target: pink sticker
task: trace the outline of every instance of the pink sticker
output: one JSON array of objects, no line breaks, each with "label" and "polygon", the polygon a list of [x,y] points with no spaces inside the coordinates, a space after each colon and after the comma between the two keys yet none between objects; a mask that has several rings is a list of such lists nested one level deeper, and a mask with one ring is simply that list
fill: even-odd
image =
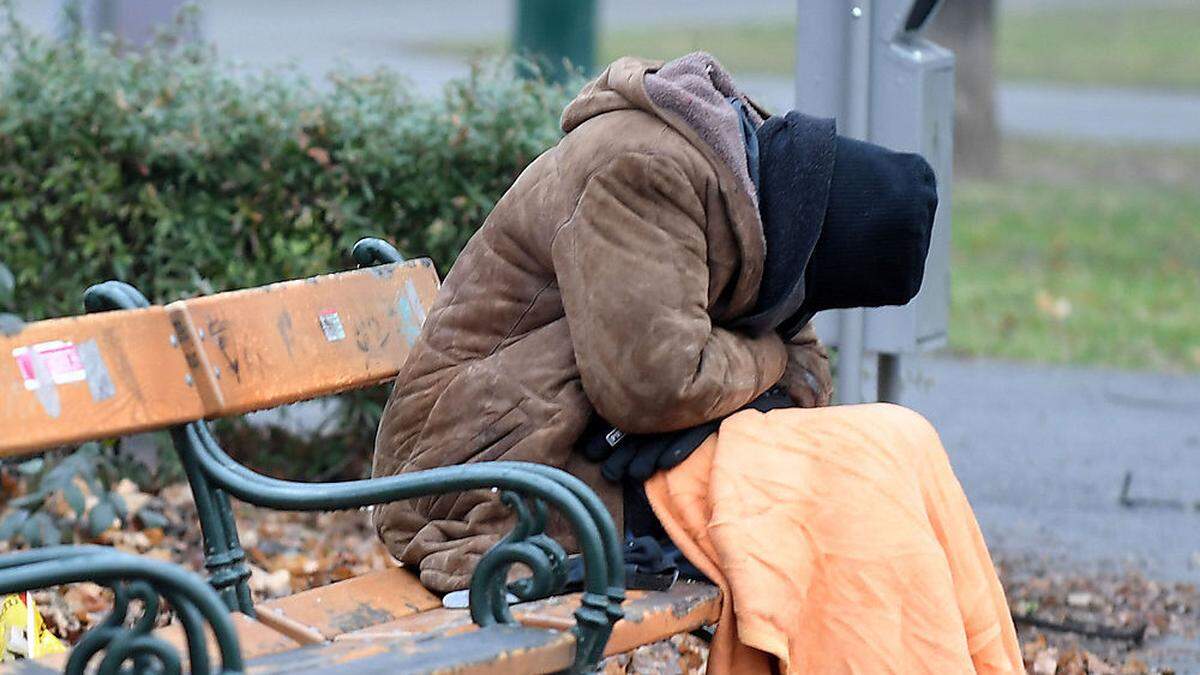
[{"label": "pink sticker", "polygon": [[57,340],[35,344],[30,347],[19,347],[12,350],[12,355],[16,361],[27,390],[36,390],[40,386],[34,367],[33,356],[35,352],[45,365],[53,383],[57,385],[86,380],[86,370],[77,348],[72,342]]}]

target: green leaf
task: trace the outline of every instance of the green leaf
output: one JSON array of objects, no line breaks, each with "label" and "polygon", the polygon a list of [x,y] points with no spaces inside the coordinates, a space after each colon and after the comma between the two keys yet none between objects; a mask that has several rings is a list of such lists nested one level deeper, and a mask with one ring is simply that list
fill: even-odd
[{"label": "green leaf", "polygon": [[101,501],[94,506],[88,514],[87,518],[89,535],[94,539],[106,531],[119,525],[116,509],[110,501]]},{"label": "green leaf", "polygon": [[25,476],[32,476],[42,471],[45,464],[44,458],[40,457],[36,457],[23,462],[17,465],[18,472]]},{"label": "green leaf", "polygon": [[67,503],[75,512],[77,517],[82,516],[86,509],[86,497],[76,482],[72,482],[63,488],[63,496]]},{"label": "green leaf", "polygon": [[142,509],[137,512],[136,517],[144,528],[149,529],[157,528],[164,529],[168,526],[169,522],[168,518],[159,512],[144,506]]},{"label": "green leaf", "polygon": [[41,488],[30,492],[25,495],[10,500],[8,505],[18,508],[23,508],[36,506],[40,506],[47,496],[47,492]]},{"label": "green leaf", "polygon": [[107,500],[111,502],[118,517],[123,521],[129,517],[128,508],[123,496],[114,492],[110,492],[107,496]]},{"label": "green leaf", "polygon": [[42,543],[42,526],[41,519],[49,517],[42,513],[35,513],[25,520],[20,529],[21,536],[29,547],[39,547]]},{"label": "green leaf", "polygon": [[12,336],[16,335],[22,331],[25,324],[23,320],[16,315],[9,313],[0,313],[0,335],[8,336]]},{"label": "green leaf", "polygon": [[0,521],[0,540],[9,540],[18,532],[29,517],[30,512],[23,509],[15,509],[5,517],[3,521]]},{"label": "green leaf", "polygon": [[0,302],[6,303],[11,302],[15,291],[16,283],[14,275],[8,267],[4,264],[0,262]]},{"label": "green leaf", "polygon": [[41,522],[41,535],[42,545],[47,546],[55,546],[61,544],[63,540],[63,533],[48,516],[46,520]]}]

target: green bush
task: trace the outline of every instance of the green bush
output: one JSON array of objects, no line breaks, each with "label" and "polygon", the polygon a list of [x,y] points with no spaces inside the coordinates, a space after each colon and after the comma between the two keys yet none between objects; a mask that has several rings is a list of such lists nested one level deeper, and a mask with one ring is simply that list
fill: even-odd
[{"label": "green bush", "polygon": [[[442,273],[525,165],[559,138],[558,116],[574,89],[513,78],[513,63],[497,62],[474,68],[468,77],[448,84],[440,96],[421,98],[397,74],[336,72],[317,84],[290,70],[240,70],[218,60],[207,47],[177,43],[169,35],[141,53],[90,43],[79,36],[60,41],[31,34],[14,20],[10,0],[0,2],[0,103],[0,258],[13,275],[0,275],[0,307],[28,320],[81,313],[81,292],[90,284],[113,278],[130,282],[156,302],[345,269],[350,245],[362,236],[384,236],[407,255],[433,257]],[[346,396],[333,430],[319,439],[284,439],[278,431],[221,425],[221,436],[235,454],[283,475],[326,478],[363,472],[381,409],[382,391]]]},{"label": "green bush", "polygon": [[0,542],[36,547],[95,540],[108,530],[127,524],[134,518],[144,527],[161,527],[167,523],[160,504],[141,492],[134,482],[122,478],[132,470],[114,456],[108,443],[88,442],[69,453],[35,457],[15,465],[16,473],[24,479],[25,494],[13,497],[3,490],[6,500],[0,524]]},{"label": "green bush", "polygon": [[207,48],[180,46],[167,39],[139,54],[77,40],[57,41],[29,34],[11,19],[0,40],[0,235],[4,261],[16,276],[17,304],[26,320],[79,313],[81,291],[89,284],[114,277],[131,283],[157,301],[321,273],[347,267],[347,249],[359,236],[380,235],[390,239],[407,255],[432,257],[443,272],[523,166],[559,138],[558,116],[569,95],[564,89],[512,78],[510,64],[476,68],[467,79],[449,84],[441,96],[425,100],[413,95],[399,75],[382,70],[367,75],[337,72],[318,85],[291,71],[238,71],[217,60]]},{"label": "green bush", "polygon": [[15,332],[20,328],[22,323],[19,317],[9,312],[12,308],[12,299],[15,292],[15,278],[7,266],[0,262],[0,336]]}]

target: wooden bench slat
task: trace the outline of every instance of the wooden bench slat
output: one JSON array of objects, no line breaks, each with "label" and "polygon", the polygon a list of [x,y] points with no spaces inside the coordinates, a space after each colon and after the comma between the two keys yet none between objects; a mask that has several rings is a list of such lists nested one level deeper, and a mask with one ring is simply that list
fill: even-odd
[{"label": "wooden bench slat", "polygon": [[337,636],[334,641],[348,641],[361,640],[370,641],[395,639],[427,634],[448,635],[469,632],[479,629],[473,622],[467,609],[448,609],[440,607]]},{"label": "wooden bench slat", "polygon": [[438,289],[438,278],[430,260],[415,260],[201,297],[168,305],[33,322],[15,334],[0,337],[0,458],[90,440],[116,437],[196,420],[242,413],[379,383],[394,377],[404,362]]},{"label": "wooden bench slat", "polygon": [[[233,613],[232,618],[244,659],[249,659],[299,648],[302,644],[243,614]],[[185,661],[187,660],[187,648],[186,635],[181,624],[174,623],[154,631],[155,636],[163,639],[176,648]],[[220,664],[219,652],[214,635],[206,624],[208,650],[212,664]]]},{"label": "wooden bench slat", "polygon": [[0,675],[61,675],[64,671],[67,660],[67,654],[30,660],[24,659],[0,664]]},{"label": "wooden bench slat", "polygon": [[430,260],[414,260],[189,299],[168,306],[182,332],[178,338],[198,355],[191,362],[195,379],[222,415],[237,414],[379,383],[394,377],[404,362],[436,294],[439,280]]},{"label": "wooden bench slat", "polygon": [[379,675],[435,673],[454,673],[464,675],[520,675],[557,672],[570,666],[574,656],[575,639],[573,633],[509,625],[497,625],[465,633],[445,635],[420,635],[384,640],[337,641],[326,645],[308,647],[250,661],[247,671],[248,675],[265,675],[277,673],[352,673],[356,675]]},{"label": "wooden bench slat", "polygon": [[[676,583],[669,590],[660,592],[640,591],[627,591],[627,601],[622,605],[626,616],[615,624],[605,651],[606,656],[618,654],[717,622],[721,612],[721,592],[712,584],[684,580]],[[524,625],[568,631],[575,624],[573,614],[580,604],[580,594],[571,594],[513,606],[514,617]]]},{"label": "wooden bench slat", "polygon": [[[678,582],[664,592],[628,591],[624,606],[625,618],[616,623],[605,651],[606,655],[618,654],[717,622],[721,612],[721,592],[712,584],[684,580]],[[443,609],[439,608],[338,636],[337,641],[374,641],[406,638],[426,634],[450,634],[470,632],[476,629],[465,609]],[[575,593],[517,605],[512,608],[515,619],[529,627],[568,631],[575,625],[573,613],[579,606],[581,594]]]},{"label": "wooden bench slat", "polygon": [[[278,673],[351,673],[358,675],[404,673],[437,673],[518,675],[558,672],[569,666],[574,656],[574,635],[568,632],[520,626],[495,626],[478,630],[464,610],[435,610],[408,617],[413,620],[428,615],[454,619],[450,625],[415,620],[411,625],[422,629],[403,633],[390,632],[367,639],[348,640],[302,647],[241,614],[235,615],[234,619],[244,657],[249,660],[247,673],[255,675]],[[2,675],[40,675],[63,672],[67,653],[32,661],[20,661],[0,667]],[[186,662],[187,652],[182,628],[175,624],[155,631],[155,635],[174,645]],[[209,651],[215,665],[220,661],[209,631]]]},{"label": "wooden bench slat", "polygon": [[330,640],[340,635],[384,623],[441,606],[441,600],[422,586],[416,576],[402,568],[393,568],[366,574],[322,587],[259,603],[255,610],[261,622],[271,625],[279,618],[307,626]]},{"label": "wooden bench slat", "polygon": [[[300,648],[301,644],[255,620],[236,612],[232,618],[244,659],[250,659]],[[0,665],[0,675],[19,675],[39,673],[63,673],[69,657],[69,652],[42,657],[32,660],[22,660]],[[186,636],[181,624],[173,623],[154,631],[154,635],[174,646],[186,665],[188,661]],[[215,665],[220,663],[219,651],[212,629],[206,624],[207,645],[211,663]]]},{"label": "wooden bench slat", "polygon": [[204,411],[182,351],[173,342],[174,330],[163,306],[41,321],[28,324],[17,334],[0,336],[0,456],[10,456],[72,443],[151,430],[203,417]]}]

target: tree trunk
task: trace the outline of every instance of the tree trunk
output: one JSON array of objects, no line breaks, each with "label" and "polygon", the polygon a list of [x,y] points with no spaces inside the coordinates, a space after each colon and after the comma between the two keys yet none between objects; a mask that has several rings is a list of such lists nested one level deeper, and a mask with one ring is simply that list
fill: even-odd
[{"label": "tree trunk", "polygon": [[999,172],[1000,137],[996,119],[994,99],[995,81],[994,64],[995,0],[946,0],[935,17],[929,31],[930,39],[954,51],[956,58],[956,104],[954,138],[954,170],[956,176],[993,177]]}]

